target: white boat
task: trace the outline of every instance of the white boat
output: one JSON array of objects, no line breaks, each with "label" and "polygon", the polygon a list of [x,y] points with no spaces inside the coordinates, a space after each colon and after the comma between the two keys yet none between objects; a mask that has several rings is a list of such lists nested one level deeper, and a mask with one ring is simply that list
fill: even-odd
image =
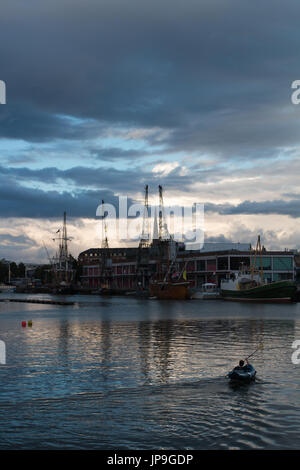
[{"label": "white boat", "polygon": [[5,293],[10,292],[14,292],[16,290],[16,286],[1,284],[0,285],[0,292],[7,292]]},{"label": "white boat", "polygon": [[212,283],[204,283],[201,288],[200,290],[197,290],[192,293],[191,298],[191,299],[204,300],[211,300],[219,298],[220,294],[217,290],[216,284]]}]

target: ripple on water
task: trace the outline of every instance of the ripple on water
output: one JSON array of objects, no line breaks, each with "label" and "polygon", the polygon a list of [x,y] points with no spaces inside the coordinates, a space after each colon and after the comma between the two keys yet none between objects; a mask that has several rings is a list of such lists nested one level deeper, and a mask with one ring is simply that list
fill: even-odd
[{"label": "ripple on water", "polygon": [[[7,366],[1,369],[0,408],[1,415],[0,448],[5,448],[138,449],[205,449],[300,448],[300,381],[298,370],[291,362],[291,345],[300,330],[300,313],[295,306],[288,310],[290,306],[254,308],[215,302],[196,302],[176,303],[143,302],[125,298],[94,302],[86,298],[80,308],[69,307],[28,305],[22,310],[23,306],[14,304],[0,305],[0,325],[7,347]],[[231,387],[225,376],[238,360],[255,350],[259,342],[263,342],[264,350],[252,359],[260,380],[247,386]],[[34,328],[20,329],[20,319],[34,316]]]}]

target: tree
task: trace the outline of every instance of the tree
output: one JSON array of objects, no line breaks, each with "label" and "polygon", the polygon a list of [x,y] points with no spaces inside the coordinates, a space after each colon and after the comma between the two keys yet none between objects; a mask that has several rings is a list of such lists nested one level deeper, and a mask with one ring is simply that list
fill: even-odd
[{"label": "tree", "polygon": [[83,273],[83,268],[81,264],[74,258],[73,257],[72,264],[72,269],[76,270],[75,271],[74,276],[74,280],[76,283],[81,281],[81,277]]},{"label": "tree", "polygon": [[52,268],[50,264],[46,265],[38,266],[35,270],[34,275],[35,279],[39,279],[43,282],[41,283],[48,283],[52,282]]},{"label": "tree", "polygon": [[0,282],[2,283],[7,282],[8,278],[8,265],[6,260],[2,259],[0,262]]},{"label": "tree", "polygon": [[16,263],[14,262],[10,262],[10,267],[11,279],[14,278],[19,277],[18,274],[18,267]]},{"label": "tree", "polygon": [[19,277],[24,278],[25,276],[25,267],[24,263],[20,262],[18,266],[18,276],[16,277]]}]

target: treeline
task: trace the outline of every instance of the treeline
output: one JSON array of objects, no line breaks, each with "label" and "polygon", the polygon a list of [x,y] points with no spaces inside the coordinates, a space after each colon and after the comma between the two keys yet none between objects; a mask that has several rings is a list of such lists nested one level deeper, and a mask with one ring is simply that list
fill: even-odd
[{"label": "treeline", "polygon": [[21,278],[25,277],[25,266],[22,262],[18,264],[14,262],[10,262],[10,263],[4,259],[3,259],[1,260],[0,261],[0,282],[5,283],[3,282],[8,282],[9,278],[9,263],[10,265],[10,275],[11,279],[16,278]]},{"label": "treeline", "polygon": [[[55,278],[51,265],[47,264],[49,265],[46,265],[38,266],[35,271],[34,276],[37,279],[41,280],[42,284],[47,283],[54,282]],[[81,276],[83,272],[82,267],[76,259],[70,256],[71,260],[71,265],[74,272],[73,282],[76,283],[80,281],[81,280]]]},{"label": "treeline", "polygon": [[[0,283],[7,283],[9,280],[9,264],[10,266],[10,279],[12,280],[15,278],[25,278],[25,267],[24,263],[20,262],[19,264],[2,259],[0,262]],[[52,268],[50,264],[46,265],[37,266],[32,277],[36,279],[40,279],[42,283],[50,283],[54,281],[54,277]],[[74,277],[73,281],[76,282],[80,281],[80,277],[82,274],[82,267],[76,259],[72,258],[72,269],[74,269]]]}]

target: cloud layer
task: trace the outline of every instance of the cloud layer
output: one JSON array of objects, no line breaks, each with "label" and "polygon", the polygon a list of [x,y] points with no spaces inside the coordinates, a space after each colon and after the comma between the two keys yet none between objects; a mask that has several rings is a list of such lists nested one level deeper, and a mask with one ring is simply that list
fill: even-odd
[{"label": "cloud layer", "polygon": [[[0,218],[12,217],[39,221],[60,217],[65,209],[74,220],[93,218],[100,200],[116,203],[118,194],[128,195],[130,201],[142,200],[144,184],[150,184],[152,201],[157,201],[157,185],[162,184],[166,191],[166,203],[186,205],[203,201],[210,220],[214,220],[215,236],[231,236],[218,226],[219,217],[228,217],[228,227],[234,217],[243,216],[250,236],[254,227],[250,225],[251,216],[264,215],[256,229],[262,230],[271,241],[273,229],[278,242],[285,240],[278,231],[286,219],[299,220],[299,144],[300,108],[291,103],[291,83],[299,78],[299,25],[300,5],[298,0],[266,0],[247,2],[239,0],[167,0],[150,2],[143,0],[56,0],[43,2],[32,0],[23,3],[18,0],[4,0],[1,5],[0,30],[1,78],[7,84],[7,104],[0,107]],[[291,226],[291,241],[298,229]],[[232,237],[238,236],[232,228]]]}]

